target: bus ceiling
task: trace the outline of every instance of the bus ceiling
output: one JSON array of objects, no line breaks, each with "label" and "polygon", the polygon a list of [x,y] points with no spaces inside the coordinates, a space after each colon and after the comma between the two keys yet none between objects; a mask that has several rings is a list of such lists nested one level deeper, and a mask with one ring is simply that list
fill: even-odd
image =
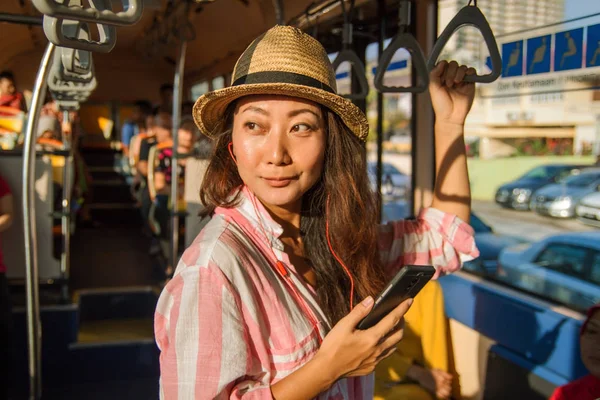
[{"label": "bus ceiling", "polygon": [[[329,52],[339,51],[342,46],[342,34],[343,16],[339,0],[330,0],[315,2],[308,0],[238,0],[188,1],[143,0],[143,12],[138,23],[128,26],[118,26],[116,45],[107,56],[99,53],[95,63],[99,86],[92,99],[102,101],[111,100],[110,93],[114,93],[114,87],[121,86],[120,78],[115,78],[114,66],[118,64],[120,76],[135,76],[150,82],[167,82],[172,79],[178,46],[162,46],[158,51],[148,52],[148,39],[155,30],[165,30],[161,23],[169,18],[183,4],[189,5],[187,15],[178,15],[176,21],[186,35],[194,33],[197,38],[190,42],[185,65],[185,85],[227,74],[232,70],[237,58],[251,40],[276,23],[279,15],[275,6],[279,3],[282,7],[281,15],[289,24],[316,34]],[[14,23],[0,23],[0,36],[12,38],[0,44],[0,66],[14,71],[21,86],[31,86],[47,40],[40,23],[41,15],[30,2],[9,2],[2,6],[1,21]],[[369,43],[378,40],[377,3],[369,0],[356,0],[353,25],[355,42]],[[387,0],[389,37],[396,34],[397,0]],[[95,24],[89,23],[92,38],[98,40],[98,30]],[[136,96],[135,90],[122,90],[123,96]],[[136,95],[144,97],[147,93],[142,91]]]}]

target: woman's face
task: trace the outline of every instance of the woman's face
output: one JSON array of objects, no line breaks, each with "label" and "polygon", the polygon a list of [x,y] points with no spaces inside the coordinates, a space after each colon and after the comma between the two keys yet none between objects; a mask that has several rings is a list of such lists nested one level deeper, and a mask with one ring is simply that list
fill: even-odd
[{"label": "woman's face", "polygon": [[302,197],[319,179],[323,168],[326,139],[323,117],[320,107],[309,101],[281,96],[253,96],[239,100],[234,114],[232,135],[233,149],[240,177],[249,188],[267,207],[271,206],[299,211]]},{"label": "woman's face", "polygon": [[580,341],[580,346],[582,361],[591,374],[600,379],[600,309],[594,312],[587,324],[585,330],[581,336]]}]

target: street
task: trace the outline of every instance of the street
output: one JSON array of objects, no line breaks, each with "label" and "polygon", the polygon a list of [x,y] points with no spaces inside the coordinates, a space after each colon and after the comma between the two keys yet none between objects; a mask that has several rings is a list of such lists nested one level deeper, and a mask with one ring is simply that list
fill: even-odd
[{"label": "street", "polygon": [[517,211],[503,208],[493,202],[473,200],[472,205],[472,211],[489,225],[498,233],[522,237],[532,241],[536,241],[553,234],[580,231],[596,231],[600,232],[598,229],[585,225],[574,219],[563,220],[542,216],[530,211]]}]

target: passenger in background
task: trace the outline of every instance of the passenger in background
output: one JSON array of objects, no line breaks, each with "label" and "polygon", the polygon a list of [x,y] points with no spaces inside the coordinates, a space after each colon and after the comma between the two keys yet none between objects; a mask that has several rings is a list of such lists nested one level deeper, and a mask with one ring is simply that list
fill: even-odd
[{"label": "passenger in background", "polygon": [[[159,163],[155,171],[155,185],[157,194],[170,194],[171,177],[173,150],[172,146],[161,150],[158,154]],[[183,120],[178,131],[178,146],[177,153],[181,155],[190,154],[193,148],[194,142],[198,135],[198,130],[192,118],[188,118]],[[185,170],[186,158],[180,157],[178,160],[179,167],[178,171],[179,183],[180,187],[183,183],[185,175]]]},{"label": "passenger in background", "polygon": [[[17,91],[14,75],[9,71],[2,71],[0,74],[0,106],[5,107],[13,108],[27,113],[26,103],[23,94]],[[0,115],[13,115],[6,112],[0,111]]]},{"label": "passenger in background", "polygon": [[139,160],[136,166],[138,172],[142,183],[141,204],[142,219],[147,220],[151,205],[151,201],[147,186],[148,166],[148,161],[150,149],[158,143],[161,143],[171,139],[172,119],[170,114],[164,112],[160,112],[155,116],[151,130],[148,133],[148,137],[141,141]]},{"label": "passenger in background", "polygon": [[580,348],[582,361],[590,373],[587,375],[575,381],[557,388],[549,400],[596,400],[600,398],[600,303],[595,305],[588,310],[587,318],[581,328],[580,341]]},{"label": "passenger in background", "polygon": [[[189,155],[193,148],[194,141],[198,136],[198,130],[192,118],[188,118],[183,120],[178,131],[178,146],[177,150],[179,167],[177,171],[178,183],[178,191],[179,197],[175,200],[171,198],[172,173],[173,159],[173,147],[167,147],[160,150],[157,155],[158,161],[158,165],[155,169],[154,176],[154,181],[157,195],[155,201],[156,208],[155,217],[160,226],[160,232],[159,239],[162,243],[163,253],[168,245],[171,231],[170,216],[170,204],[175,204],[175,210],[181,210],[185,211],[185,204],[182,204],[185,187],[185,173],[186,159],[185,155]],[[173,266],[167,265],[165,272],[166,276],[169,277],[173,274]],[[179,227],[180,231],[185,228],[185,218],[179,219]],[[179,235],[181,248],[185,245],[185,235]]]},{"label": "passenger in background", "polygon": [[[11,380],[11,372],[14,367],[13,363],[12,342],[12,312],[10,298],[8,290],[8,283],[6,275],[6,267],[3,262],[1,242],[0,245],[0,400],[8,399],[10,394]],[[4,179],[0,175],[0,237],[11,226],[13,218],[13,198],[10,189]]]},{"label": "passenger in background", "polygon": [[146,131],[146,121],[148,116],[152,115],[152,107],[149,101],[140,100],[135,102],[131,118],[124,123],[121,132],[121,140],[123,147],[123,154],[128,156],[131,139],[142,132]]},{"label": "passenger in background", "polygon": [[445,315],[443,294],[441,286],[438,281],[430,281],[415,298],[412,306],[405,315],[405,327],[403,340],[397,345],[397,351],[388,358],[380,362],[375,371],[375,400],[408,400],[461,399],[458,375],[455,369],[448,321]]},{"label": "passenger in background", "polygon": [[154,114],[161,112],[172,114],[173,110],[173,85],[169,84],[163,84],[160,88],[160,102],[154,109]]}]

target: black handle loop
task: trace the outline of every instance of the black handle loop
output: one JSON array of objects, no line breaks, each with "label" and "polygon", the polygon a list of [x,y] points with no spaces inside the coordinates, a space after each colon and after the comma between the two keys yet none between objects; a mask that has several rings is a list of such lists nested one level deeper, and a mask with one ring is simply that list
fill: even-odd
[{"label": "black handle loop", "polygon": [[[399,5],[398,24],[399,32],[381,55],[374,80],[374,87],[381,93],[421,93],[427,90],[429,83],[429,73],[426,60],[423,51],[414,36],[409,33],[408,27],[410,23],[410,2],[407,0],[402,0]],[[387,70],[391,64],[393,57],[399,49],[405,49],[410,52],[411,58],[416,74],[416,85],[404,87],[392,86],[385,86],[383,82]]]},{"label": "black handle loop", "polygon": [[342,11],[344,20],[342,39],[343,44],[343,48],[335,59],[332,64],[334,71],[336,71],[343,62],[348,62],[351,66],[350,72],[351,71],[357,79],[359,86],[359,92],[342,95],[342,97],[353,100],[363,100],[367,97],[369,90],[369,84],[366,75],[364,63],[360,59],[356,53],[351,49],[352,39],[352,26],[350,18],[354,10],[354,6],[355,0],[351,0],[350,5],[350,9],[348,12],[346,9],[344,0],[341,0]]}]

